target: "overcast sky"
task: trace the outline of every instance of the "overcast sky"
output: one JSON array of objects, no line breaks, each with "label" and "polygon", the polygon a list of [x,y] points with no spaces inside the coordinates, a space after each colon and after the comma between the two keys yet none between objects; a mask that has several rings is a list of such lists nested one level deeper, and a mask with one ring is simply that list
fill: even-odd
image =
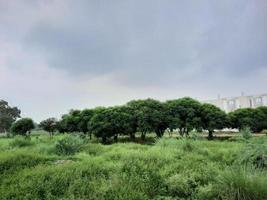
[{"label": "overcast sky", "polygon": [[222,96],[238,96],[242,91],[246,94],[255,94],[267,92],[267,0],[204,0],[200,1],[190,0],[80,0],[0,0],[0,99],[4,99],[14,106],[18,106],[22,111],[23,116],[31,117],[37,121],[50,117],[58,117],[72,108],[81,108],[122,104],[132,99],[146,98],[150,97],[162,100],[190,96],[200,100],[217,98],[218,93]]}]

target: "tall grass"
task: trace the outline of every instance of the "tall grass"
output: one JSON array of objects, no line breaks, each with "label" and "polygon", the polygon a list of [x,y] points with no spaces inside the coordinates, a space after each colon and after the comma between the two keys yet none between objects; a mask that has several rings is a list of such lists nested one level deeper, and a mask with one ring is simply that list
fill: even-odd
[{"label": "tall grass", "polygon": [[[159,199],[222,200],[260,200],[267,199],[267,171],[263,162],[266,157],[266,151],[267,137],[254,138],[243,141],[215,141],[199,140],[195,137],[186,139],[164,138],[156,141],[154,145],[144,145],[133,143],[118,143],[110,145],[97,144],[79,137],[57,135],[50,139],[48,135],[36,135],[31,138],[31,144],[21,145],[17,138],[9,139],[0,138],[0,144],[5,144],[0,153],[0,199],[87,199],[98,200],[113,199],[122,200],[126,199],[133,200]],[[57,147],[60,143],[64,153],[58,153]]]}]

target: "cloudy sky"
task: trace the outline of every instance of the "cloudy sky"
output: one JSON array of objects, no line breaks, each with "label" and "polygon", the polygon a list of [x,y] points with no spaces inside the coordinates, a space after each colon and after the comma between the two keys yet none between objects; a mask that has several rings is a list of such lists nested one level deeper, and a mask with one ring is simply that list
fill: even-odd
[{"label": "cloudy sky", "polygon": [[242,91],[246,94],[254,94],[267,92],[267,4],[266,0],[205,0],[201,1],[189,0],[63,0],[0,0],[0,99],[6,99],[12,106],[17,106],[22,110],[23,116],[28,116],[38,121],[51,116],[58,117],[72,108],[80,108],[123,104],[129,100],[150,97],[162,100],[190,96],[201,100],[217,98],[218,93],[222,96],[238,96]]}]

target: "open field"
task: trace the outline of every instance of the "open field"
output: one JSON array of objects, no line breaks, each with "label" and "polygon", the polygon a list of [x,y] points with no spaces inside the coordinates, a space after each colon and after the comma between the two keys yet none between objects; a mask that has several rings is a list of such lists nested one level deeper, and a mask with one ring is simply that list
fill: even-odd
[{"label": "open field", "polygon": [[9,138],[0,138],[0,195],[1,199],[110,199],[143,199],[193,199],[197,200],[222,199],[227,200],[242,199],[267,200],[267,136],[252,138],[248,140],[237,139],[230,141],[210,141],[203,139],[187,139],[165,138],[158,140],[153,145],[144,145],[133,143],[117,143],[110,145],[102,145],[86,138],[79,138],[67,135],[55,135],[52,139],[47,135],[32,134],[31,139],[25,139],[21,137]]}]

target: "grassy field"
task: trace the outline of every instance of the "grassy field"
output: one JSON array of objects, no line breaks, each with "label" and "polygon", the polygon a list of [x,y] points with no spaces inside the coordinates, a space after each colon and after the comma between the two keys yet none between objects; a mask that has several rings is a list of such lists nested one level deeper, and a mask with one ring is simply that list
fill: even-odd
[{"label": "grassy field", "polygon": [[124,200],[139,199],[172,200],[176,199],[205,200],[217,199],[228,200],[267,200],[267,136],[258,137],[247,140],[237,137],[228,141],[209,141],[202,138],[187,139],[165,138],[158,140],[151,144],[119,143],[108,145],[103,145],[84,138],[65,135],[56,135],[52,138],[43,134],[36,134],[27,139],[19,137],[11,138],[0,137],[0,199],[76,199],[93,199],[97,200],[108,199],[112,200],[119,199]]}]

